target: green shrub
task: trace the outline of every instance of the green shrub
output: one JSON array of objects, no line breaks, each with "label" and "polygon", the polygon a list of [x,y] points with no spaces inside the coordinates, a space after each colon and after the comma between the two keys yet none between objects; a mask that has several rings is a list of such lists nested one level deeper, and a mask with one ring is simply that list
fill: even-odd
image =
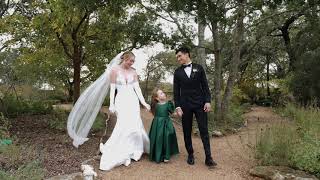
[{"label": "green shrub", "polygon": [[57,104],[64,102],[66,102],[68,97],[67,96],[62,90],[44,90],[34,89],[30,95],[25,98],[27,98],[32,100],[43,101],[52,101],[57,102]]},{"label": "green shrub", "polygon": [[256,102],[256,104],[260,106],[264,106],[268,107],[272,106],[273,102],[273,100],[269,97],[260,97],[262,98],[258,98]]},{"label": "green shrub", "polygon": [[5,171],[1,170],[0,171],[0,179],[5,180],[15,180],[15,179],[12,174],[9,173]]},{"label": "green shrub", "polygon": [[233,90],[232,100],[231,98],[231,100],[233,104],[237,104],[250,102],[250,99],[239,87],[235,86]]},{"label": "green shrub", "polygon": [[99,112],[94,123],[92,127],[92,131],[95,132],[100,131],[105,129],[106,116],[105,118],[104,115],[100,113]]},{"label": "green shrub", "polygon": [[0,130],[0,140],[3,139],[8,138],[10,137],[9,130],[9,129],[11,125],[9,121],[10,120],[6,118],[3,114],[3,113],[0,112],[0,125],[1,123]]},{"label": "green shrub", "polygon": [[28,179],[32,179],[36,180],[45,178],[44,177],[44,170],[41,163],[40,152],[38,152],[34,146],[20,146],[13,144],[11,145],[6,145],[0,146],[0,158],[4,164],[1,168],[0,173],[0,179],[8,179],[17,180]]},{"label": "green shrub", "polygon": [[294,121],[299,128],[304,132],[308,133],[315,138],[318,139],[320,138],[320,133],[319,135],[320,129],[320,120],[319,122],[320,116],[320,112],[318,108],[311,107],[307,108],[302,108],[298,107],[295,105],[291,103],[286,105],[286,107],[279,109],[278,112],[283,116],[285,116],[289,118]]},{"label": "green shrub", "polygon": [[43,158],[41,155],[42,154],[36,147],[32,146],[24,146],[14,144],[10,145],[6,145],[0,146],[0,158],[4,164],[3,165],[0,172],[0,179],[44,179],[44,170],[41,163]]},{"label": "green shrub", "polygon": [[299,143],[294,144],[293,151],[290,156],[291,166],[295,167],[296,168],[304,170],[316,175],[316,176],[320,177],[320,142],[319,138],[318,140],[307,134],[306,133]]},{"label": "green shrub", "polygon": [[57,109],[53,110],[51,118],[48,120],[48,124],[50,128],[58,130],[65,130],[67,125],[67,121],[69,113],[69,112],[66,111],[61,109]]},{"label": "green shrub", "polygon": [[227,117],[227,123],[229,123],[234,127],[238,128],[242,126],[244,121],[243,117],[241,116],[243,115],[245,110],[244,108],[245,107],[238,104],[233,104],[235,103],[231,104],[230,109],[226,117]]},{"label": "green shrub", "polygon": [[20,146],[13,144],[11,145],[4,145],[0,146],[0,158],[4,163],[5,164],[4,169],[10,170],[11,169],[17,170],[15,169],[17,169],[23,164],[30,159],[34,159],[37,155],[36,155],[34,150],[32,147]]},{"label": "green shrub", "polygon": [[45,171],[44,170],[41,166],[41,164],[39,161],[35,160],[27,163],[18,168],[18,169],[14,174],[15,178],[17,179],[21,179],[21,180],[25,179],[36,180],[40,180],[44,179],[44,175]]},{"label": "green shrub", "polygon": [[[320,73],[320,49],[318,44],[317,46],[312,48],[312,51],[309,46],[306,51],[298,55],[295,64],[295,68],[292,74],[292,77],[289,84],[289,88],[293,93],[297,101],[304,105],[309,104],[316,100],[318,107],[320,104],[320,77],[319,79]],[[317,39],[316,37],[312,39]],[[307,35],[310,36],[310,34]]]},{"label": "green shrub", "polygon": [[270,127],[268,127],[259,134],[258,141],[256,147],[257,152],[256,155],[262,165],[272,165],[289,166],[290,164],[289,158],[291,153],[292,147],[295,141],[298,141],[298,138],[293,128],[286,124],[277,124]]},{"label": "green shrub", "polygon": [[276,113],[277,113],[282,116],[284,117],[288,117],[293,120],[296,113],[297,108],[296,107],[294,104],[288,103],[290,104],[288,104],[283,108],[279,108],[275,109]]},{"label": "green shrub", "polygon": [[19,169],[15,171],[8,171],[0,170],[0,179],[5,180],[26,180],[24,179],[33,180],[40,180],[44,179],[44,170],[39,162],[40,161],[32,161],[19,167]]},{"label": "green shrub", "polygon": [[110,97],[108,95],[104,100],[103,104],[101,105],[105,106],[109,106],[110,102]]},{"label": "green shrub", "polygon": [[51,100],[56,102],[59,103],[67,102],[67,98],[68,98],[63,92],[59,91],[55,91],[51,93],[46,97],[47,100]]},{"label": "green shrub", "polygon": [[244,125],[244,120],[242,116],[247,108],[249,107],[248,104],[244,104],[244,106],[240,105],[236,103],[232,103],[230,106],[229,112],[228,113],[225,117],[225,119],[223,122],[219,122],[215,120],[214,119],[214,112],[210,112],[208,115],[208,128],[209,132],[212,132],[213,130],[217,130],[217,129],[224,132],[225,131],[229,131],[236,128],[236,129]]},{"label": "green shrub", "polygon": [[23,114],[28,114],[32,115],[41,114],[47,114],[52,112],[52,103],[47,101],[35,100],[34,101],[30,100],[23,99],[20,97],[16,97],[12,95],[8,95],[3,98],[3,101],[5,105],[5,110],[1,110],[2,112],[7,113],[6,116],[11,117],[16,117]]},{"label": "green shrub", "polygon": [[[48,122],[50,128],[58,130],[66,130],[67,122],[68,117],[70,112],[63,110],[59,109],[55,109],[57,110],[54,110],[51,117]],[[92,126],[91,130],[95,132],[98,131],[103,130],[105,127],[105,116],[100,113],[99,112]]]},{"label": "green shrub", "polygon": [[280,125],[278,124],[273,126],[262,132],[258,139],[256,151],[256,157],[260,160],[262,165],[285,165],[302,170],[307,171],[320,177],[320,113],[319,109],[310,107],[311,108],[304,108],[298,107],[292,104],[288,104],[285,108],[276,110],[281,114],[291,119],[292,120]]}]

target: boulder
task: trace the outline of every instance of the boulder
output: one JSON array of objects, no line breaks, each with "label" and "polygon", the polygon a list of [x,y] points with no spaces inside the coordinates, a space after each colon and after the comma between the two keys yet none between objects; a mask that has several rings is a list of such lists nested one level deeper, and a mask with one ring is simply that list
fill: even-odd
[{"label": "boulder", "polygon": [[314,176],[309,174],[303,171],[291,169],[291,168],[283,166],[256,166],[250,170],[250,174],[254,176],[260,177],[264,179],[271,180],[319,180]]}]

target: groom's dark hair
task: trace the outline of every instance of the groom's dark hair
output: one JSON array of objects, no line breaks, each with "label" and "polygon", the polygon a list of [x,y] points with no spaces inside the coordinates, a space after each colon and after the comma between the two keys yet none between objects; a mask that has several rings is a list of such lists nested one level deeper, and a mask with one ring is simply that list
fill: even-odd
[{"label": "groom's dark hair", "polygon": [[180,52],[185,53],[183,54],[187,53],[188,53],[188,54],[191,59],[190,49],[187,47],[181,47],[177,49],[176,50],[175,54],[176,54]]}]

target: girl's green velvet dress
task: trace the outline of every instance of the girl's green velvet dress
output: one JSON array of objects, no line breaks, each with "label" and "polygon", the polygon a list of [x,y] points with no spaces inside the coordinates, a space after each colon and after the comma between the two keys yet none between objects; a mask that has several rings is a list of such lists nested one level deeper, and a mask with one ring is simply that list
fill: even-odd
[{"label": "girl's green velvet dress", "polygon": [[159,163],[165,160],[169,160],[171,155],[178,154],[179,152],[177,141],[176,134],[172,121],[169,116],[169,113],[171,113],[174,111],[174,107],[173,103],[170,101],[163,104],[157,104],[155,108],[155,115],[149,132],[150,144],[150,152],[149,157],[151,161],[154,161]]}]

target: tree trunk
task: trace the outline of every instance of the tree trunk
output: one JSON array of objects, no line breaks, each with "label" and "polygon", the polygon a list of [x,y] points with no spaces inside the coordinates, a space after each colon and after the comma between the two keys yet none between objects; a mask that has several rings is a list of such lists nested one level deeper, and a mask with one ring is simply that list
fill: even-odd
[{"label": "tree trunk", "polygon": [[197,56],[198,62],[201,64],[205,71],[206,71],[206,57],[204,45],[205,41],[204,38],[205,28],[206,26],[204,22],[199,19],[198,22],[198,41]]},{"label": "tree trunk", "polygon": [[74,55],[73,63],[74,69],[73,79],[74,85],[74,92],[73,97],[74,103],[77,101],[80,95],[80,80],[81,66],[81,62],[80,57],[77,51],[76,51]]},{"label": "tree trunk", "polygon": [[[84,58],[83,53],[83,43],[78,36],[80,32],[80,29],[82,25],[86,20],[89,17],[90,13],[86,11],[85,13],[78,24],[73,30],[71,34],[72,41],[73,47],[73,53],[72,57],[74,72],[73,76],[74,90],[74,97],[73,102],[75,103],[78,99],[80,96],[80,89],[81,77],[80,79],[81,69],[82,63]],[[79,36],[83,35],[84,32]],[[86,31],[86,30],[87,29],[83,30]]]},{"label": "tree trunk", "polygon": [[80,76],[81,72],[81,65],[83,58],[83,49],[82,45],[81,40],[79,42],[78,36],[79,30],[81,25],[84,21],[87,16],[87,13],[81,20],[78,25],[76,29],[74,29],[71,35],[72,39],[73,47],[73,53],[72,60],[73,58],[74,76],[73,82],[74,84],[74,103],[77,101],[80,96],[80,86],[81,80]]},{"label": "tree trunk", "polygon": [[149,77],[149,73],[148,71],[145,83],[144,94],[144,96],[147,100],[148,98],[148,87]]},{"label": "tree trunk", "polygon": [[81,56],[82,48],[78,42],[77,36],[77,32],[76,31],[72,33],[73,47],[73,58],[72,56],[73,62],[74,72],[73,76],[74,90],[74,95],[73,93],[74,99],[73,97],[74,103],[78,100],[78,99],[80,95],[80,86],[81,78],[80,80],[81,66]]},{"label": "tree trunk", "polygon": [[243,18],[244,20],[244,0],[238,0],[238,6],[237,21],[236,26],[234,31],[233,42],[233,54],[232,61],[230,64],[229,76],[225,90],[223,101],[221,106],[222,112],[222,120],[225,120],[225,115],[228,114],[229,106],[232,95],[234,85],[235,81],[238,76],[239,68],[242,43],[242,39],[244,31]]},{"label": "tree trunk", "polygon": [[289,57],[289,71],[293,71],[294,69],[294,64],[296,61],[295,53],[294,52],[292,48],[290,39],[289,30],[289,26],[295,22],[298,18],[304,15],[304,13],[303,11],[297,14],[292,16],[285,21],[284,25],[279,28],[280,32],[281,31],[284,42],[285,43],[286,51]]},{"label": "tree trunk", "polygon": [[290,71],[294,70],[295,56],[291,46],[290,38],[288,28],[283,28],[285,27],[281,28],[282,36],[284,40],[285,45],[287,53],[289,57],[289,71]]},{"label": "tree trunk", "polygon": [[215,121],[220,122],[221,122],[221,96],[220,94],[221,90],[222,68],[221,49],[220,39],[218,27],[218,23],[216,22],[212,22],[212,30],[214,46],[214,63],[215,67],[214,76],[214,105],[215,103],[214,112],[214,117]]},{"label": "tree trunk", "polygon": [[267,66],[267,96],[270,97],[270,93],[269,82],[270,78],[269,75],[270,77],[269,68],[270,60],[270,56],[268,53],[266,56],[267,64],[266,62]]},{"label": "tree trunk", "polygon": [[68,97],[67,101],[69,102],[73,102],[73,93],[74,95],[73,90],[73,84],[74,83],[70,82],[68,84]]}]

